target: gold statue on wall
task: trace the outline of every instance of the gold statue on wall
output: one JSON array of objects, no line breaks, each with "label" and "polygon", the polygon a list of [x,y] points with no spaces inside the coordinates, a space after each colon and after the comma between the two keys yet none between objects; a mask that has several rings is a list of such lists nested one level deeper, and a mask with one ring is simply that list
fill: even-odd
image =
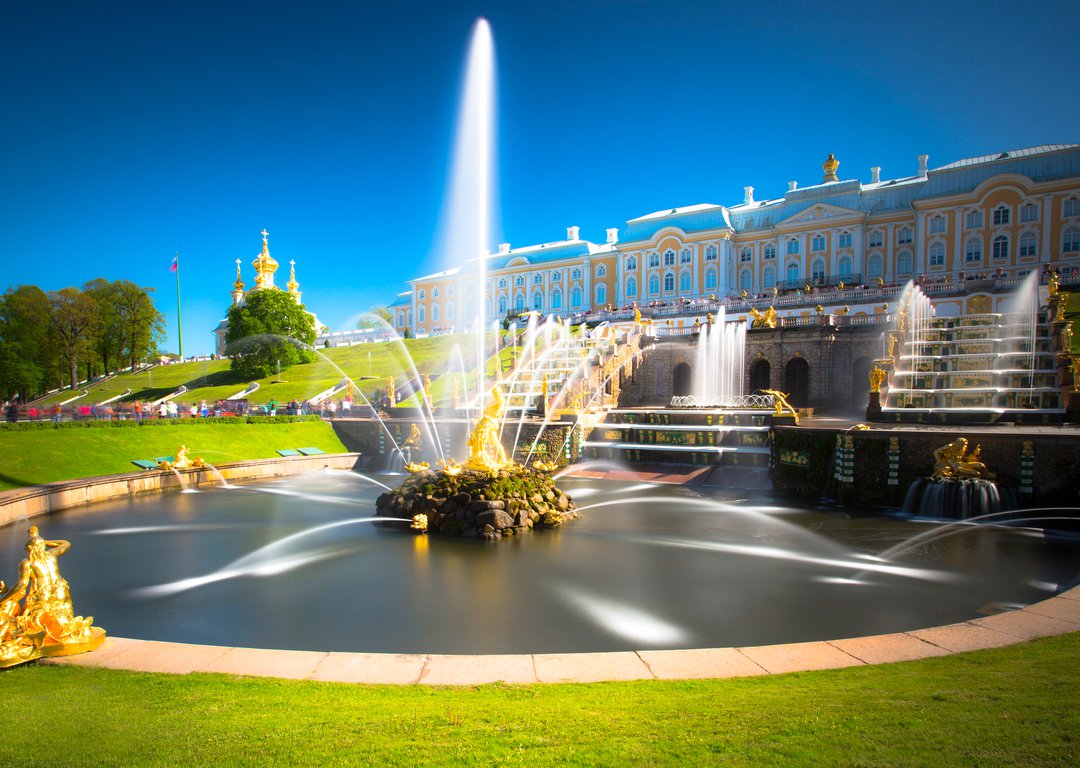
[{"label": "gold statue on wall", "polygon": [[765,328],[776,329],[778,321],[778,314],[772,306],[769,306],[764,313],[755,308],[751,308],[749,314],[753,317],[752,328]]},{"label": "gold statue on wall", "polygon": [[389,402],[390,406],[394,406],[396,402],[395,395],[395,386],[393,377],[387,377],[387,395]]},{"label": "gold statue on wall", "polygon": [[70,542],[62,540],[44,540],[35,525],[28,529],[27,556],[20,564],[18,580],[9,591],[0,580],[0,669],[44,657],[70,655],[93,650],[104,641],[105,633],[101,628],[92,627],[93,617],[74,616],[68,582],[60,575],[57,559],[70,548]]},{"label": "gold statue on wall", "polygon": [[511,463],[507,457],[500,439],[500,425],[504,404],[501,388],[496,384],[490,391],[490,402],[485,408],[482,416],[468,439],[470,455],[464,466],[470,469],[494,472]]},{"label": "gold statue on wall", "polygon": [[971,453],[967,453],[968,442],[966,438],[961,437],[956,440],[935,450],[934,454],[935,464],[932,478],[939,479],[994,478],[985,465],[981,461],[981,446],[977,445]]},{"label": "gold statue on wall", "polygon": [[1051,273],[1048,285],[1048,297],[1052,299],[1058,296],[1060,283],[1059,282],[1059,275],[1056,270]]},{"label": "gold statue on wall", "polygon": [[410,433],[406,441],[402,444],[402,448],[419,448],[421,445],[421,433],[417,424],[414,423],[410,425]]},{"label": "gold statue on wall", "polygon": [[430,407],[432,404],[431,395],[430,391],[431,387],[431,382],[430,375],[425,373],[422,378],[423,385],[423,395]]}]

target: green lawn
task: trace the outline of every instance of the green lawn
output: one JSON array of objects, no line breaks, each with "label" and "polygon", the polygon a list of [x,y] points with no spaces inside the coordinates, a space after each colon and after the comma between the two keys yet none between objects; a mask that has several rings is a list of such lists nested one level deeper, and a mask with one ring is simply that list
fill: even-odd
[{"label": "green lawn", "polygon": [[491,685],[468,689],[360,686],[201,675],[177,676],[30,665],[0,673],[5,732],[0,742],[0,765],[9,766],[267,766],[459,765],[702,766],[1076,766],[1080,758],[1080,707],[1077,703],[1079,633],[1008,648],[900,664],[737,680],[672,683],[649,682],[540,686]]},{"label": "green lawn", "polygon": [[188,445],[192,456],[199,456],[213,464],[250,459],[276,457],[276,449],[315,446],[331,454],[346,450],[328,423],[320,421],[250,424],[238,419],[229,423],[200,423],[187,420],[179,424],[167,421],[144,426],[105,428],[77,428],[13,430],[0,428],[0,456],[4,457],[0,470],[0,490],[60,480],[126,472],[139,472],[129,461],[174,454],[180,444]]}]

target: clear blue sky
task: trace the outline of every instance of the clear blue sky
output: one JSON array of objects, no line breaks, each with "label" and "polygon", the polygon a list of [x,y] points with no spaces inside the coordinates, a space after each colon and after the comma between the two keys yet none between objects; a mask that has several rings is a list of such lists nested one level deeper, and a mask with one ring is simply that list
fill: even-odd
[{"label": "clear blue sky", "polygon": [[881,165],[884,179],[915,173],[917,154],[929,153],[931,167],[989,152],[1080,140],[1080,101],[1077,94],[1079,2],[726,3],[715,0],[565,0],[482,2],[185,2],[181,3],[8,0],[0,6],[0,289],[29,282],[53,290],[100,276],[152,286],[169,322],[168,350],[177,350],[175,287],[168,269],[174,250],[181,250],[185,355],[212,351],[211,329],[224,316],[238,256],[249,286],[261,228],[267,227],[281,285],[294,258],[305,301],[335,331],[354,326],[357,313],[392,299],[408,279],[443,267],[432,248],[443,203],[458,94],[471,25],[482,14],[492,25],[497,57],[499,208],[495,238],[518,246],[561,239],[568,225],[580,225],[582,237],[603,243],[605,229],[654,210],[698,203],[738,204],[747,183],[763,198],[783,195],[788,179],[816,183],[825,154],[836,152],[842,178],[869,178],[869,166]]}]

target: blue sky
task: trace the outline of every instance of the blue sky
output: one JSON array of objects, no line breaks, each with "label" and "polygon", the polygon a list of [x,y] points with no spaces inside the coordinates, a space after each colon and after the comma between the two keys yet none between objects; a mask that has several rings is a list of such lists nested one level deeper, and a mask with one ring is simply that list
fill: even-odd
[{"label": "blue sky", "polygon": [[654,210],[705,202],[736,205],[749,184],[759,199],[783,195],[788,180],[816,183],[825,154],[836,153],[842,178],[869,178],[869,167],[881,165],[883,179],[915,173],[917,154],[928,153],[932,167],[970,156],[1042,144],[1080,141],[1080,103],[1072,88],[1080,57],[1074,38],[1080,20],[1080,2],[729,3],[682,0],[355,3],[285,2],[86,3],[55,0],[9,0],[0,7],[0,244],[1,288],[30,282],[53,290],[101,276],[151,286],[169,321],[168,350],[177,350],[175,285],[168,269],[174,250],[181,253],[185,355],[211,352],[211,331],[228,307],[235,258],[243,258],[246,283],[266,227],[282,285],[294,258],[305,301],[335,331],[354,326],[357,313],[392,299],[406,279],[443,268],[435,248],[469,32],[477,15],[491,20],[498,68],[498,211],[493,241],[519,246],[561,239],[567,226],[580,225],[582,237],[603,243],[605,229]]}]

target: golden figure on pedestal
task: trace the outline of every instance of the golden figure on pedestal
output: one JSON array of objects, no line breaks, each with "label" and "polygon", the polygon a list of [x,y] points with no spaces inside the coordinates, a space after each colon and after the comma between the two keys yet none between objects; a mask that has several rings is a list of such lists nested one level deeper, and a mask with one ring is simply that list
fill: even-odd
[{"label": "golden figure on pedestal", "polygon": [[869,373],[870,389],[870,393],[880,393],[881,384],[886,380],[887,376],[886,371],[876,365]]},{"label": "golden figure on pedestal", "polygon": [[470,469],[494,472],[511,463],[507,457],[501,442],[499,422],[503,411],[503,399],[500,387],[496,384],[490,391],[490,402],[485,408],[482,416],[468,439],[470,455],[464,466]]},{"label": "golden figure on pedestal", "polygon": [[750,308],[750,314],[753,318],[752,328],[765,328],[776,329],[778,320],[778,314],[772,306],[769,306],[764,313],[755,308]]},{"label": "golden figure on pedestal", "polygon": [[0,669],[44,657],[70,655],[89,651],[99,646],[105,638],[104,630],[92,626],[93,617],[74,616],[68,583],[60,574],[57,559],[70,548],[70,543],[63,540],[44,540],[35,525],[28,529],[27,556],[20,564],[18,580],[10,590],[5,590],[4,582],[0,580]]},{"label": "golden figure on pedestal", "polygon": [[794,418],[796,427],[799,423],[798,411],[787,401],[788,395],[780,391],[771,389],[760,390],[768,395],[772,395],[774,399],[775,415],[784,415],[785,411]]},{"label": "golden figure on pedestal", "polygon": [[387,377],[387,396],[391,407],[395,405],[396,401],[395,396],[395,386],[393,377]]},{"label": "golden figure on pedestal", "polygon": [[932,478],[939,479],[994,478],[985,465],[981,461],[981,446],[977,446],[971,453],[967,453],[968,442],[966,438],[961,437],[956,440],[935,450],[934,454],[935,464]]}]

